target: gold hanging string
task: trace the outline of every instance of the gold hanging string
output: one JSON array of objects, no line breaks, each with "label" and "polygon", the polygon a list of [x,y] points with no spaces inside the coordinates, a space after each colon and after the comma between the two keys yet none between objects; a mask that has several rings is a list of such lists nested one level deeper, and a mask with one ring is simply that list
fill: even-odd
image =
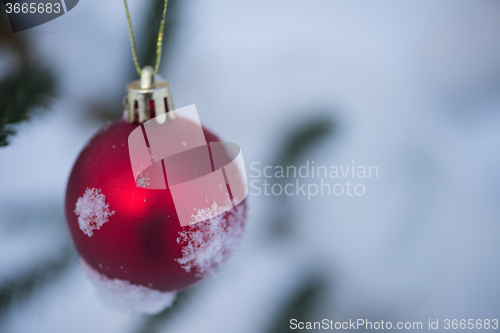
[{"label": "gold hanging string", "polygon": [[156,61],[154,69],[154,74],[152,75],[156,75],[159,69],[160,61],[161,60],[162,48],[164,33],[165,18],[166,16],[167,6],[168,0],[165,0],[164,5],[160,27],[158,35],[157,45],[156,56]]},{"label": "gold hanging string", "polygon": [[[157,74],[159,67],[161,58],[162,48],[164,33],[164,27],[168,0],[165,0],[164,5],[163,14],[158,35],[157,45],[156,52],[156,60],[154,69],[153,76]],[[125,7],[129,30],[130,39],[133,56],[133,58],[137,73],[141,76],[142,70],[138,60],[134,36],[128,6],[126,0],[124,0]]]}]

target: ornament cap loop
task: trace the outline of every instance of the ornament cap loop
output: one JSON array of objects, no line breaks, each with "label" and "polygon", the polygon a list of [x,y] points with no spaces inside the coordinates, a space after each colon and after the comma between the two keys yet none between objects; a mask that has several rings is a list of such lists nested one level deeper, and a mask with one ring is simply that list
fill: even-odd
[{"label": "ornament cap loop", "polygon": [[140,80],[133,81],[127,84],[126,91],[126,96],[124,102],[126,120],[130,123],[138,122],[142,123],[154,117],[159,124],[163,123],[169,119],[174,119],[173,107],[169,83],[156,76],[157,81],[153,75],[154,71],[152,67],[148,66],[142,69]]},{"label": "ornament cap loop", "polygon": [[147,66],[142,69],[140,81],[140,88],[143,89],[147,89],[151,88],[153,81],[153,68],[149,66]]}]

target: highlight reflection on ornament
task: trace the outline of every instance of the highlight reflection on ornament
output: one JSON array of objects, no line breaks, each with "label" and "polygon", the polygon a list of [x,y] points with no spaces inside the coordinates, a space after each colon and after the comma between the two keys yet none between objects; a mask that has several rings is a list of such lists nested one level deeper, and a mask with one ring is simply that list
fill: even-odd
[{"label": "highlight reflection on ornament", "polygon": [[[248,194],[248,190],[242,154],[239,147],[234,143],[213,142],[207,143],[201,126],[195,105],[191,105],[171,112],[177,117],[190,119],[189,130],[183,127],[183,123],[174,119],[158,121],[158,117],[169,118],[167,113],[147,121],[130,133],[128,140],[129,151],[134,178],[138,187],[153,190],[166,189],[167,181],[174,202],[181,227],[210,219],[231,209],[243,201]],[[193,124],[197,127],[193,131]]]}]

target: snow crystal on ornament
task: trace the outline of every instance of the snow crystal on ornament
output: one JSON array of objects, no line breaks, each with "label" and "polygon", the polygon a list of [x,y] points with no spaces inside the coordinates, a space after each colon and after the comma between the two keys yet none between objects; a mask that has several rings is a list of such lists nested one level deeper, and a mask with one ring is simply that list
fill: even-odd
[{"label": "snow crystal on ornament", "polygon": [[[191,224],[194,224],[200,221],[204,221],[214,216],[224,213],[224,212],[228,210],[224,207],[219,207],[215,201],[214,200],[210,208],[202,208],[198,209],[196,214],[192,214],[191,217]],[[196,207],[193,209],[196,210]]]},{"label": "snow crystal on ornament", "polygon": [[105,303],[111,307],[125,311],[131,311],[151,314],[155,314],[172,305],[176,297],[176,291],[164,292],[149,288],[144,286],[132,284],[128,281],[117,279],[111,279],[93,269],[85,260],[81,258],[80,265],[82,269],[95,286],[100,296]]},{"label": "snow crystal on ornament", "polygon": [[106,196],[102,194],[100,189],[93,188],[91,189],[87,188],[84,194],[77,200],[75,209],[74,211],[78,217],[79,228],[89,237],[93,235],[93,230],[98,229],[110,219],[108,218],[116,212],[114,211],[110,211],[109,206],[105,201]]},{"label": "snow crystal on ornament", "polygon": [[222,214],[209,219],[189,226],[187,230],[179,232],[178,243],[183,245],[182,252],[182,258],[176,260],[186,272],[196,271],[195,275],[202,278],[209,275],[227,259],[236,250],[239,245],[243,231],[244,213],[246,209],[240,204],[226,214]]},{"label": "snow crystal on ornament", "polygon": [[139,187],[145,188],[151,184],[149,182],[150,178],[149,176],[148,178],[148,173],[144,173],[142,171],[137,179],[136,186]]}]

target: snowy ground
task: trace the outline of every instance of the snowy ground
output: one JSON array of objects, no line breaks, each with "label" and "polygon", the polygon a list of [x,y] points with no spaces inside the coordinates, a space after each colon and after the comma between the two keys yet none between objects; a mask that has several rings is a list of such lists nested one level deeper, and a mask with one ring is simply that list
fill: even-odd
[{"label": "snowy ground", "polygon": [[[318,275],[323,283],[314,312],[298,321],[366,319],[374,321],[422,321],[426,329],[428,320],[463,319],[500,319],[500,265],[497,258],[500,253],[500,205],[500,4],[496,1],[283,1],[197,1],[189,1],[180,12],[182,24],[174,42],[174,53],[160,73],[171,82],[176,107],[196,104],[202,122],[226,139],[241,146],[248,173],[253,162],[271,166],[291,131],[319,116],[335,119],[339,130],[301,156],[298,166],[314,160],[316,165],[339,166],[361,165],[378,167],[379,177],[365,180],[366,192],[363,196],[295,196],[285,199],[262,195],[249,197],[250,210],[246,237],[239,253],[215,277],[202,282],[159,328],[160,332],[267,332],[300,287]],[[31,40],[40,59],[56,64],[63,89],[51,113],[23,126],[9,147],[0,149],[0,284],[14,281],[46,258],[56,258],[69,244],[62,211],[65,183],[78,152],[100,125],[85,119],[86,102],[103,98],[125,84],[123,69],[132,66],[122,2],[84,1],[66,16],[24,33]],[[139,332],[147,317],[113,311],[102,304],[78,265],[78,259],[73,252],[70,266],[23,300],[16,301],[0,318],[0,332]],[[291,227],[289,236],[277,239],[269,236],[273,218],[285,216]],[[132,17],[141,17],[141,1],[130,1]]]}]

